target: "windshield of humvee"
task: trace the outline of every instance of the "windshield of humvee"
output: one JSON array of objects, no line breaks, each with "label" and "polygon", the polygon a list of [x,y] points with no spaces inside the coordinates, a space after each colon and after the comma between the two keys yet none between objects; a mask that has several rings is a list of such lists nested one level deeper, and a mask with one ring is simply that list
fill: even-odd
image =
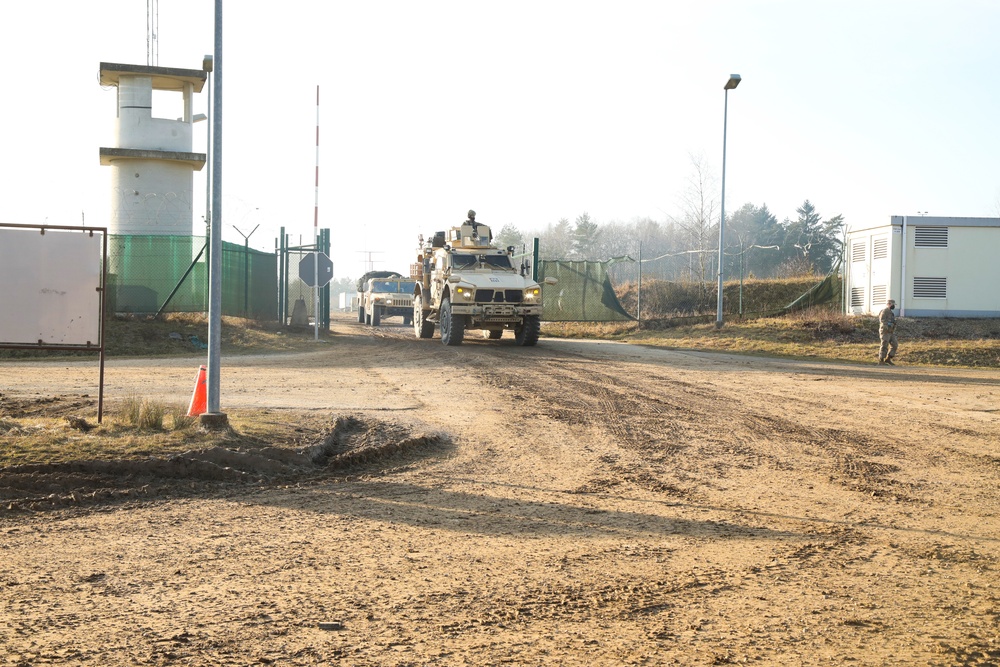
[{"label": "windshield of humvee", "polygon": [[373,280],[371,284],[371,291],[383,293],[412,293],[414,289],[415,281]]}]

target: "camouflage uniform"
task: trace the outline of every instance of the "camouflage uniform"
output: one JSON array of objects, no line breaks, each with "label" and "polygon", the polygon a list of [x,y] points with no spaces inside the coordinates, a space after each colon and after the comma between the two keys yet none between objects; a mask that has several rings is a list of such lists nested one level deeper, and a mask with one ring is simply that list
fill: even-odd
[{"label": "camouflage uniform", "polygon": [[894,365],[892,359],[896,354],[898,346],[898,340],[895,332],[896,326],[896,317],[892,310],[895,305],[894,300],[889,300],[886,307],[879,314],[879,335],[880,339],[879,364],[885,364]]}]

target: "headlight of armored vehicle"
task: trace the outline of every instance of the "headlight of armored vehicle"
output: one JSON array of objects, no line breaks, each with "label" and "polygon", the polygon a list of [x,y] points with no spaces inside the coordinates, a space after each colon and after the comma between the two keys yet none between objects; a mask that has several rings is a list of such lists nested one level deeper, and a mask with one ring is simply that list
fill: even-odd
[{"label": "headlight of armored vehicle", "polygon": [[529,288],[524,291],[524,298],[526,302],[537,302],[541,297],[541,288],[537,286]]},{"label": "headlight of armored vehicle", "polygon": [[464,287],[458,286],[455,291],[458,297],[467,300],[472,300],[474,296],[474,290]]}]

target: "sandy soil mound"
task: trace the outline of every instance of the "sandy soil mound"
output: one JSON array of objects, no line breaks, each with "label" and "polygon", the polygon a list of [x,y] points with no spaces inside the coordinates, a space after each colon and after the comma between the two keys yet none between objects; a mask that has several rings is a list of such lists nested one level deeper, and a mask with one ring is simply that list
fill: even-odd
[{"label": "sandy soil mound", "polygon": [[[0,503],[8,510],[45,508],[139,497],[192,495],[255,485],[284,484],[350,471],[361,466],[375,464],[397,454],[428,448],[443,441],[440,435],[413,434],[404,427],[368,417],[347,415],[334,418],[331,425],[318,442],[299,449],[263,446],[232,448],[221,446],[188,451],[174,456],[114,461],[96,460],[51,464],[0,467]],[[50,416],[61,413],[71,402],[21,400],[25,411]],[[0,427],[19,428],[8,419],[0,421]]]}]

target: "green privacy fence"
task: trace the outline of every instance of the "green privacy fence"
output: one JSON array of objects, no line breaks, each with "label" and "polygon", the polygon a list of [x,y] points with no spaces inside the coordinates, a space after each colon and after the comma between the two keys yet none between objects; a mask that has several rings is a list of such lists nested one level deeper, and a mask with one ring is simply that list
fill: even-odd
[{"label": "green privacy fence", "polygon": [[[206,238],[202,237],[163,235],[110,235],[108,251],[108,313],[154,314],[164,312],[203,312],[207,310],[208,279]],[[249,249],[242,245],[222,242],[222,306],[224,315],[273,320],[277,311],[278,279],[276,254]]]},{"label": "green privacy fence", "polygon": [[[636,319],[621,306],[607,268],[614,262],[540,260],[538,264],[538,279],[543,285],[544,321],[587,321],[591,322],[610,321],[626,321]],[[545,278],[557,278],[556,285],[544,284]]]}]

